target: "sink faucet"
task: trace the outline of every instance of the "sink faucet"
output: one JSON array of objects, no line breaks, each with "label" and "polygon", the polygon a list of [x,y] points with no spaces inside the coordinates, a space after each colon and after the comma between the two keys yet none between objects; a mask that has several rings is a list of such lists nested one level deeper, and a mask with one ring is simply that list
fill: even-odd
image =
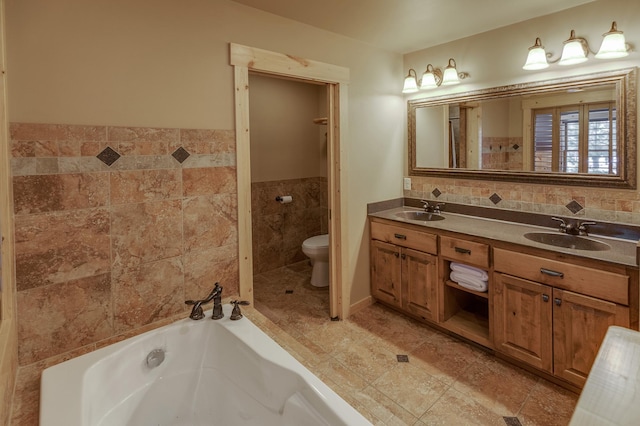
[{"label": "sink faucet", "polygon": [[214,302],[213,314],[212,319],[219,319],[223,317],[221,299],[221,295],[223,287],[220,286],[219,283],[215,283],[214,289],[210,293],[205,299],[199,300],[188,300],[184,303],[188,305],[193,305],[193,307],[189,318],[195,320],[199,320],[205,317],[204,316],[202,305],[209,303],[212,299]]},{"label": "sink faucet", "polygon": [[591,221],[586,221],[582,222],[578,221],[572,222],[567,223],[564,219],[556,217],[551,217],[551,219],[555,220],[560,222],[559,227],[560,232],[572,235],[588,235],[588,225],[595,225],[598,223]]},{"label": "sink faucet", "polygon": [[441,210],[444,205],[444,203],[438,203],[436,202],[432,204],[427,200],[421,200],[421,203],[423,203],[423,207],[425,212],[429,213],[433,213],[440,214]]}]

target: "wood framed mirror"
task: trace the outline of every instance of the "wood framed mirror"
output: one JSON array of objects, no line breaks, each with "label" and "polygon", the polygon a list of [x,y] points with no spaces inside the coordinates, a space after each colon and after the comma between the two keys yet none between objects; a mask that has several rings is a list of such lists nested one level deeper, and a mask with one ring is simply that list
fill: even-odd
[{"label": "wood framed mirror", "polygon": [[498,87],[453,95],[408,101],[409,175],[508,181],[565,185],[636,189],[637,72],[635,67],[619,70],[567,78]]}]

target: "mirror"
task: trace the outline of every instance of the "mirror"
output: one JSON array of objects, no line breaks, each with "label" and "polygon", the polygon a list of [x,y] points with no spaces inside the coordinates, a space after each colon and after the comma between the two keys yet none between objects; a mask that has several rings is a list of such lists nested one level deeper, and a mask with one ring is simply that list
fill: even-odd
[{"label": "mirror", "polygon": [[506,86],[446,96],[408,101],[409,176],[432,176],[554,184],[628,188],[636,188],[636,146],[637,118],[636,69],[632,68],[584,76]]}]

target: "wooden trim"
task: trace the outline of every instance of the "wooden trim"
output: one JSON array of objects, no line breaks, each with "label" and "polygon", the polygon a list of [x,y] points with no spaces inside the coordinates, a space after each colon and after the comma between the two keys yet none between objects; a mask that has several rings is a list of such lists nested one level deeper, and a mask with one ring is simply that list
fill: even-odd
[{"label": "wooden trim", "polygon": [[284,54],[247,46],[231,43],[230,46],[231,55],[230,60],[231,65],[238,66],[270,74],[286,76],[328,83],[349,82],[349,69],[342,67],[324,63],[291,55]]},{"label": "wooden trim", "polygon": [[369,306],[374,305],[375,301],[372,296],[367,296],[367,297],[351,305],[349,311],[349,315],[351,315]]},{"label": "wooden trim", "polygon": [[0,0],[0,145],[0,232],[1,236],[0,249],[2,253],[2,291],[0,295],[0,424],[10,424],[11,405],[18,366],[18,342],[16,312],[15,268],[14,232],[10,156],[6,90],[4,16],[4,1]]},{"label": "wooden trim", "polygon": [[234,66],[235,95],[236,160],[238,217],[238,247],[239,269],[239,286],[240,298],[253,304],[253,267],[252,244],[251,197],[250,137],[249,124],[249,94],[248,69],[244,67]]},{"label": "wooden trim", "polygon": [[290,78],[296,80],[304,80],[324,83],[328,84],[328,102],[327,139],[329,168],[330,248],[330,272],[331,276],[330,291],[330,317],[346,318],[349,313],[350,287],[342,284],[349,282],[349,262],[344,256],[343,247],[347,247],[346,221],[342,221],[342,217],[346,215],[346,187],[341,166],[345,151],[341,148],[346,140],[346,129],[339,124],[347,121],[347,85],[349,77],[349,69],[303,58],[236,44],[230,42],[230,64],[234,66],[234,72],[236,96],[236,130],[238,194],[238,222],[240,297],[253,301],[253,291],[250,186],[251,182],[250,170],[249,87],[248,73],[253,72]]}]

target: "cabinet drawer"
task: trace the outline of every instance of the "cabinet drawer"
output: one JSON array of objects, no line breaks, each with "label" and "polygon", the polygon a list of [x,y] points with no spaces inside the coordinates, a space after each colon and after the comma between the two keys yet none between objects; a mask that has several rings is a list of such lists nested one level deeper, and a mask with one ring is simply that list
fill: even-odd
[{"label": "cabinet drawer", "polygon": [[441,255],[453,260],[463,263],[477,266],[487,268],[489,267],[489,246],[486,244],[469,241],[466,240],[442,236],[440,240],[440,251]]},{"label": "cabinet drawer", "polygon": [[371,222],[371,238],[429,253],[437,254],[437,236],[432,234],[415,230],[400,226]]},{"label": "cabinet drawer", "polygon": [[530,255],[494,248],[494,269],[501,272],[564,289],[625,305],[629,305],[629,276],[562,262]]}]

